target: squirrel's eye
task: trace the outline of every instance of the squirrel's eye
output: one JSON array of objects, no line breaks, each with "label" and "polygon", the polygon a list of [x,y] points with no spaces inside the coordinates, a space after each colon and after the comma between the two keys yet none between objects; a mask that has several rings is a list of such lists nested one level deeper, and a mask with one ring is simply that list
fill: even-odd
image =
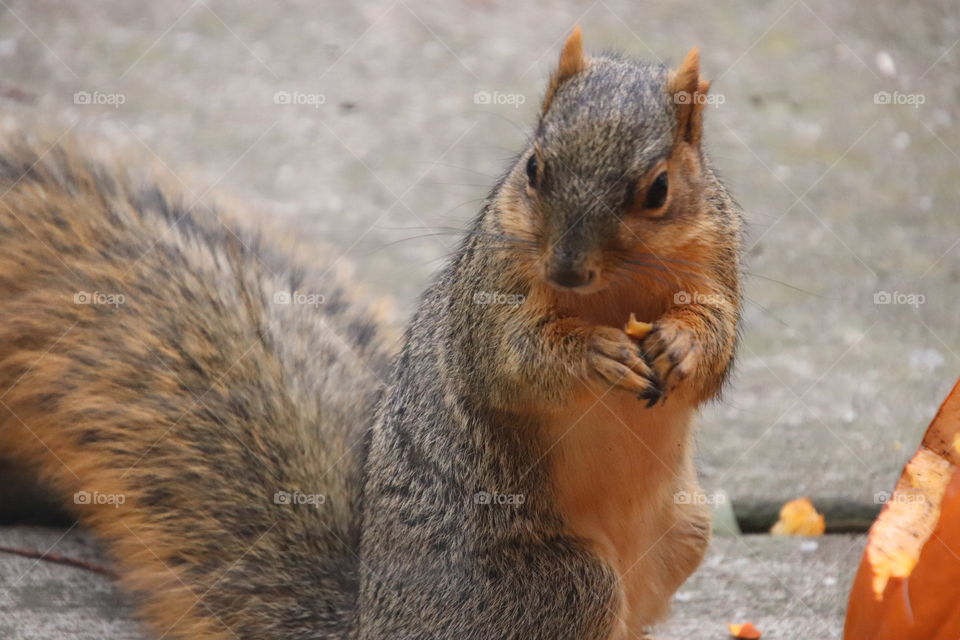
[{"label": "squirrel's eye", "polygon": [[532,187],[535,187],[537,182],[538,164],[535,154],[532,154],[529,158],[526,165],[526,172],[529,182]]},{"label": "squirrel's eye", "polygon": [[666,200],[668,192],[668,175],[665,170],[656,177],[647,190],[643,207],[645,209],[657,209],[663,206]]}]

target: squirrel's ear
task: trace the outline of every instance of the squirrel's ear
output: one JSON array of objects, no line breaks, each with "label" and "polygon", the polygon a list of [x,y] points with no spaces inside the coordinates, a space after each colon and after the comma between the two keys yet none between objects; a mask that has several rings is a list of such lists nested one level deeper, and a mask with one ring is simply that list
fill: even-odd
[{"label": "squirrel's ear", "polygon": [[560,56],[558,67],[551,76],[543,103],[542,112],[546,113],[556,91],[562,83],[574,75],[586,69],[588,62],[583,50],[582,41],[582,33],[579,26],[575,26],[566,40]]},{"label": "squirrel's ear", "polygon": [[702,121],[703,111],[709,86],[709,82],[700,78],[699,65],[699,50],[695,46],[687,55],[680,67],[670,74],[667,86],[667,90],[672,97],[676,108],[678,138],[683,140],[695,146],[699,144],[702,134]]}]

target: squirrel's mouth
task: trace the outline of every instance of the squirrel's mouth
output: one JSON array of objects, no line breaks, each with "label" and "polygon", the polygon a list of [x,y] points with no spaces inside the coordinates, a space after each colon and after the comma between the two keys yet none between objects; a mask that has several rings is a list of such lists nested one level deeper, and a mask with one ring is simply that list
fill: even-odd
[{"label": "squirrel's mouth", "polygon": [[607,286],[597,269],[590,268],[566,268],[548,267],[544,270],[543,279],[553,288],[563,292],[587,295],[599,292]]}]

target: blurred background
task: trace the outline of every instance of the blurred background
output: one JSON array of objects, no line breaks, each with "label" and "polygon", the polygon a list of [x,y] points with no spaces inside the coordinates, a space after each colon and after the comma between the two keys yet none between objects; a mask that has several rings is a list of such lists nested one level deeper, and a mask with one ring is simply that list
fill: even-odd
[{"label": "blurred background", "polygon": [[[808,495],[826,517],[829,535],[816,543],[751,536],[718,540],[704,569],[678,596],[678,613],[664,637],[722,638],[725,618],[751,616],[774,637],[838,637],[847,587],[868,527],[960,370],[960,325],[957,321],[960,269],[960,130],[960,13],[950,0],[921,3],[807,0],[638,1],[366,0],[353,2],[170,0],[164,2],[0,0],[0,119],[70,135],[91,136],[162,159],[172,175],[239,196],[268,221],[290,229],[306,242],[332,245],[368,289],[395,299],[397,325],[402,324],[494,181],[524,144],[559,47],[574,23],[582,26],[588,51],[612,49],[674,65],[696,44],[714,99],[706,114],[707,149],[747,216],[747,306],[737,373],[723,400],[707,408],[700,425],[699,460],[707,495],[721,496],[720,520],[747,533],[767,531],[784,501]],[[67,598],[61,570],[38,577],[28,561],[0,559],[0,609],[23,616],[8,637],[102,637],[136,637],[108,585],[88,584]],[[12,527],[5,536],[23,547],[55,543],[60,533]],[[88,542],[72,533],[61,542],[82,556]],[[0,490],[10,513],[19,491],[7,482]],[[43,508],[23,508],[43,521]]]}]

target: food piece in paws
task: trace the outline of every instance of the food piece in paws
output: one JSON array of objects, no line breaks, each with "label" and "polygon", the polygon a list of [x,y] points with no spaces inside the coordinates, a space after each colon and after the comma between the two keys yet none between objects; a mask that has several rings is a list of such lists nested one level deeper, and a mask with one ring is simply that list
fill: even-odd
[{"label": "food piece in paws", "polygon": [[653,324],[636,320],[635,314],[631,312],[630,316],[624,328],[625,333],[632,338],[640,340],[646,337],[653,328]]}]

